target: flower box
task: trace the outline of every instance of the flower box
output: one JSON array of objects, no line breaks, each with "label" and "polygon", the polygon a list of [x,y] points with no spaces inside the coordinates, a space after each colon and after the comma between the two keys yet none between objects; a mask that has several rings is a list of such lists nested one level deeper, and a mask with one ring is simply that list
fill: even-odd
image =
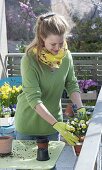
[{"label": "flower box", "polygon": [[0,118],[0,126],[9,126],[14,124],[14,117],[7,117],[3,118]]},{"label": "flower box", "polygon": [[17,96],[22,92],[22,86],[10,86],[10,84],[5,82],[0,88],[0,126],[9,126],[14,125],[14,117],[16,109],[17,100]]},{"label": "flower box", "polygon": [[81,99],[84,100],[96,100],[97,98],[97,94],[96,90],[92,91],[88,91],[87,93],[81,93]]},{"label": "flower box", "polygon": [[78,83],[81,91],[84,92],[92,91],[97,90],[98,83],[95,81],[91,79],[87,79],[89,80],[78,80]]}]

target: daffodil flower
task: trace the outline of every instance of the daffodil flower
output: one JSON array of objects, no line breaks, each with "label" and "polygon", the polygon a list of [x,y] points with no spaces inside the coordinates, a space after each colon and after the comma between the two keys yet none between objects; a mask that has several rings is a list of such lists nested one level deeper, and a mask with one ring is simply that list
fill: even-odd
[{"label": "daffodil flower", "polygon": [[7,83],[6,83],[0,87],[0,97],[1,107],[4,107],[2,106],[6,107],[10,107],[12,105],[17,104],[17,96],[21,93],[22,89],[22,88],[21,84],[19,87],[14,86],[12,87]]}]

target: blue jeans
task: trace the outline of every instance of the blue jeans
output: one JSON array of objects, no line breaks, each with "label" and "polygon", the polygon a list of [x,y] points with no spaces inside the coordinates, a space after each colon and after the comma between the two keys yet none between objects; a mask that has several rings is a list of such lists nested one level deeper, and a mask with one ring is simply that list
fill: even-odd
[{"label": "blue jeans", "polygon": [[28,135],[26,135],[17,131],[16,132],[16,139],[19,140],[36,140],[37,138],[41,138],[45,137],[49,140],[55,141],[59,141],[60,140],[60,136],[58,132],[54,134],[50,135],[42,136]]}]

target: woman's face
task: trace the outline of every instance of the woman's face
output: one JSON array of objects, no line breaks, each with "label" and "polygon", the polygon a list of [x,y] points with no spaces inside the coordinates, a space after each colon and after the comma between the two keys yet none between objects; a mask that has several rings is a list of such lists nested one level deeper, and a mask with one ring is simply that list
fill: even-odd
[{"label": "woman's face", "polygon": [[65,40],[64,35],[58,36],[60,35],[54,35],[52,34],[50,35],[46,38],[44,39],[43,37],[44,44],[46,49],[54,55],[58,54],[59,50],[62,48],[64,41]]}]

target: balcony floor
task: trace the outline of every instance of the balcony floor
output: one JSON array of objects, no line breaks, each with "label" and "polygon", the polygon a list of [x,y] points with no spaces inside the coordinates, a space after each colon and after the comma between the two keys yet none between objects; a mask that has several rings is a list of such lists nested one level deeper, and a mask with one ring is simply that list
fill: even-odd
[{"label": "balcony floor", "polygon": [[53,169],[56,170],[63,170],[61,169],[66,170],[74,170],[75,164],[77,160],[77,156],[75,155],[72,147],[66,144],[58,160],[56,164],[56,168]]}]

